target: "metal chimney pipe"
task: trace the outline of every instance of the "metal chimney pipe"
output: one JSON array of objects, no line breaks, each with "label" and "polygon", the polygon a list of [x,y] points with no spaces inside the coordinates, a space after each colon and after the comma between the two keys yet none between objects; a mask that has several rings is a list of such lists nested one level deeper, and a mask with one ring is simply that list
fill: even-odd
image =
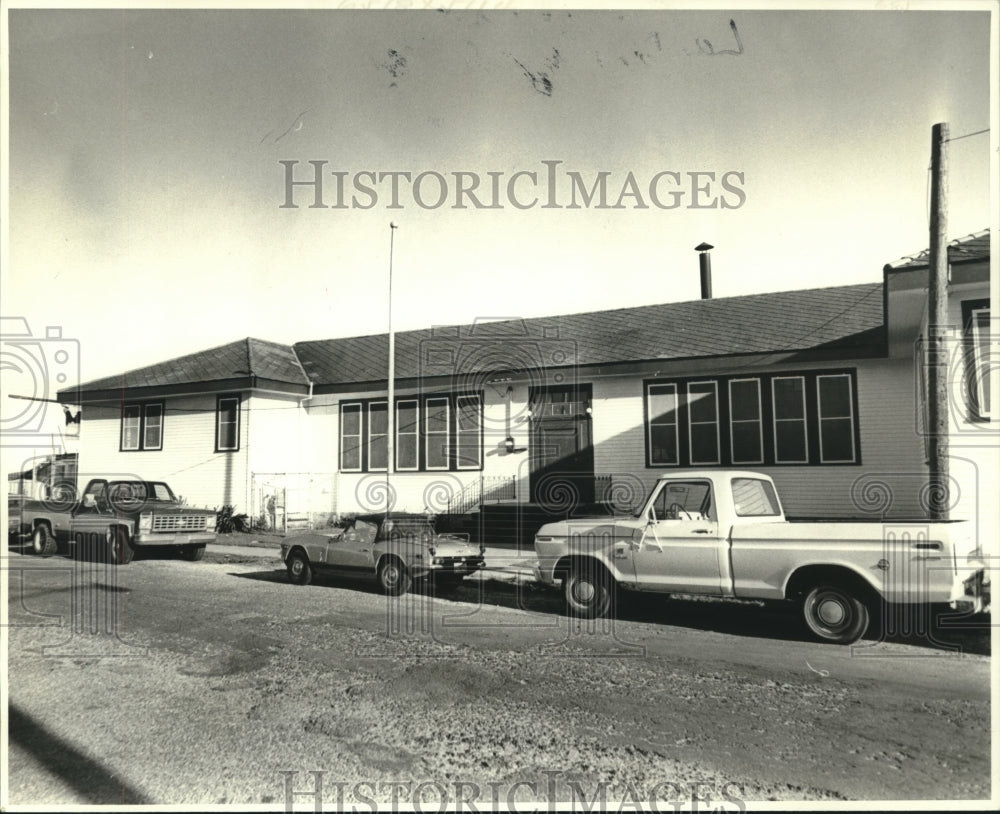
[{"label": "metal chimney pipe", "polygon": [[715,247],[706,243],[702,243],[695,247],[695,250],[699,252],[700,277],[701,287],[701,299],[712,299],[711,260],[709,251]]}]

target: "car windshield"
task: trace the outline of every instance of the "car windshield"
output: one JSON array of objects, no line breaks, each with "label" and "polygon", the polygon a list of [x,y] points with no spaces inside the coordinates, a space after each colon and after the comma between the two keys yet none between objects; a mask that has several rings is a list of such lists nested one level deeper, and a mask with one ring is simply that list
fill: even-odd
[{"label": "car windshield", "polygon": [[158,482],[128,481],[112,481],[108,486],[108,496],[111,501],[119,504],[144,502],[148,500],[163,501],[174,501],[174,496],[166,483]]}]

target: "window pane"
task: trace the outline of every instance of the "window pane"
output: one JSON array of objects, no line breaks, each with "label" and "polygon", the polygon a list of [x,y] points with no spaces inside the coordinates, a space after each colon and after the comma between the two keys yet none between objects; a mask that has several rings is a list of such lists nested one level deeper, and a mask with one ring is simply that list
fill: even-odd
[{"label": "window pane", "polygon": [[775,418],[804,418],[805,414],[804,401],[804,383],[801,377],[773,379],[774,405]]},{"label": "window pane", "polygon": [[369,448],[369,470],[382,470],[386,469],[388,452],[387,447],[387,435],[382,435],[378,436],[373,436]]},{"label": "window pane", "polygon": [[819,393],[819,402],[820,418],[841,417],[851,417],[850,378],[845,376],[822,376],[818,377]]},{"label": "window pane", "polygon": [[479,424],[479,404],[478,399],[467,399],[463,398],[458,400],[458,427],[459,431],[474,431],[478,432]]},{"label": "window pane", "polygon": [[732,435],[732,451],[733,463],[760,463],[762,459],[762,450],[761,427],[759,422],[742,422],[733,424],[731,429]]},{"label": "window pane", "polygon": [[806,463],[806,442],[804,421],[776,421],[775,426],[775,446],[776,462],[781,463]]},{"label": "window pane", "polygon": [[404,433],[416,432],[417,428],[417,413],[416,402],[400,402],[397,406],[397,424],[399,432]]},{"label": "window pane", "polygon": [[396,453],[397,468],[404,469],[415,469],[417,466],[417,437],[413,434],[401,435],[397,438]]},{"label": "window pane", "polygon": [[850,462],[854,460],[853,447],[853,435],[852,422],[850,418],[841,419],[822,419],[820,425],[821,457],[823,462]]},{"label": "window pane", "polygon": [[691,464],[714,464],[719,462],[717,424],[695,424],[691,426]]},{"label": "window pane", "polygon": [[443,468],[447,467],[448,459],[448,452],[447,441],[445,437],[440,435],[428,436],[427,449],[427,468]]},{"label": "window pane", "polygon": [[385,435],[388,430],[388,418],[387,405],[384,403],[373,403],[369,405],[370,417],[370,431],[372,435]]},{"label": "window pane", "polygon": [[341,451],[341,468],[344,470],[358,470],[361,466],[361,460],[360,456],[361,448],[359,438],[345,438]]},{"label": "window pane", "polygon": [[341,415],[342,427],[342,433],[345,435],[361,435],[361,412],[360,405],[345,405],[342,409]]},{"label": "window pane", "polygon": [[760,419],[759,395],[759,382],[755,380],[730,381],[730,413],[732,421],[752,421]]},{"label": "window pane", "polygon": [[157,449],[161,446],[162,432],[162,409],[160,405],[147,405],[145,409],[146,414],[145,421],[143,447],[147,449]]},{"label": "window pane", "polygon": [[716,422],[717,416],[716,383],[693,383],[688,385],[689,417],[692,422]]},{"label": "window pane", "polygon": [[122,426],[122,449],[133,450],[139,448],[140,409],[138,405],[125,406],[123,413]]},{"label": "window pane", "polygon": [[678,464],[676,429],[673,425],[655,425],[650,427],[650,460],[652,464]]},{"label": "window pane", "polygon": [[676,423],[677,404],[676,387],[672,385],[650,385],[648,396],[648,410],[650,423],[655,424],[667,423],[671,424]]}]

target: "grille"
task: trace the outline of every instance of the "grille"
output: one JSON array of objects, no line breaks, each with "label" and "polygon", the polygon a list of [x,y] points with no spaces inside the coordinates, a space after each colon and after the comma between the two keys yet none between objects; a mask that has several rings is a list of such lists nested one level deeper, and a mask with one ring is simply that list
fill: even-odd
[{"label": "grille", "polygon": [[152,522],[152,532],[203,531],[207,528],[209,515],[153,515]]}]

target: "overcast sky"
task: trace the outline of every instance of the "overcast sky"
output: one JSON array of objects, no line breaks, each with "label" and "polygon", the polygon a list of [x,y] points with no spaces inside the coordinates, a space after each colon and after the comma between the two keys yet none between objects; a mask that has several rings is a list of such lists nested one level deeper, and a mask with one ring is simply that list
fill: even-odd
[{"label": "overcast sky", "polygon": [[[425,11],[146,11],[14,9],[9,18],[9,177],[9,210],[5,216],[3,314],[26,317],[36,335],[52,324],[80,343],[81,380],[85,381],[249,336],[284,342],[386,331],[390,221],[396,221],[393,321],[397,330],[501,316],[539,316],[698,298],[697,243],[713,243],[714,294],[724,296],[879,280],[883,264],[928,246],[928,170],[932,124],[948,121],[953,138],[989,128],[990,22],[986,11]],[[954,238],[989,226],[990,133],[950,144],[950,234]],[[323,162],[323,209],[308,186],[292,188],[292,208],[286,207],[286,165],[296,181],[312,178],[313,162]],[[583,205],[572,174],[588,189],[605,172],[607,204]],[[398,208],[391,208],[391,176],[376,184],[365,172],[423,174],[419,188],[398,175]],[[466,173],[483,208],[457,196],[455,173]]]}]

